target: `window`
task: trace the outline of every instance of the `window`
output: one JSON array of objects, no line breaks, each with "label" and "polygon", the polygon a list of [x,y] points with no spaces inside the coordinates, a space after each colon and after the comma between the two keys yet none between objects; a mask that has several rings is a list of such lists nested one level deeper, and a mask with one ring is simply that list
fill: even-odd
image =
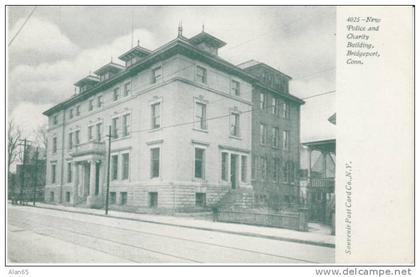
[{"label": "window", "polygon": [[258,167],[258,162],[257,162],[258,160],[256,156],[254,154],[252,157],[252,164],[251,168],[252,168],[251,174],[251,178],[254,179],[256,178],[256,171],[258,170],[256,170]]},{"label": "window", "polygon": [[129,178],[129,153],[125,153],[123,154],[122,155],[122,171],[123,169],[122,175],[122,179],[125,180]]},{"label": "window", "polygon": [[273,158],[273,169],[272,174],[273,174],[272,176],[274,181],[278,181],[280,168],[280,159],[278,158]]},{"label": "window", "polygon": [[113,92],[113,101],[117,101],[119,98],[119,88],[115,88]]},{"label": "window", "polygon": [[262,92],[260,94],[260,109],[263,110],[265,109],[267,105],[266,100],[266,94]]},{"label": "window", "polygon": [[116,192],[110,192],[110,199],[109,203],[112,205],[115,205],[116,203]]},{"label": "window", "polygon": [[277,148],[279,148],[279,129],[278,127],[274,127],[273,129],[272,127],[272,147]]},{"label": "window", "polygon": [[272,113],[275,115],[279,115],[280,113],[280,100],[274,97],[272,99]]},{"label": "window", "polygon": [[70,202],[70,192],[67,191],[65,194],[65,200],[66,202]]},{"label": "window", "polygon": [[58,117],[56,114],[53,118],[53,124],[56,125],[58,124]]},{"label": "window", "polygon": [[70,183],[72,182],[72,164],[73,163],[69,162],[67,164],[67,182]]},{"label": "window", "polygon": [[260,144],[263,145],[267,144],[267,126],[264,124],[260,124]]},{"label": "window", "polygon": [[288,150],[290,145],[289,140],[290,132],[288,131],[283,131],[283,148],[284,150]]},{"label": "window", "polygon": [[73,117],[73,109],[70,109],[69,114],[69,118],[72,119]]},{"label": "window", "polygon": [[156,83],[162,80],[162,67],[161,66],[154,68],[152,71],[152,83]]},{"label": "window", "polygon": [[117,180],[118,178],[118,155],[112,155],[111,160],[112,165],[111,178],[113,180]]},{"label": "window", "polygon": [[246,182],[247,180],[247,156],[241,156],[241,180],[242,182]]},{"label": "window", "polygon": [[160,163],[160,148],[152,148],[151,151],[151,178],[154,178],[159,177]]},{"label": "window", "polygon": [[197,80],[202,83],[207,83],[207,70],[205,68],[198,66],[197,67]]},{"label": "window", "polygon": [[283,103],[283,118],[285,119],[289,119],[290,117],[290,107],[287,103]]},{"label": "window", "polygon": [[54,192],[50,192],[50,201],[54,201]]},{"label": "window", "polygon": [[265,157],[261,157],[261,177],[264,179],[268,178],[267,177],[267,158]]},{"label": "window", "polygon": [[120,205],[126,205],[127,203],[127,192],[120,192],[120,198],[121,196]]},{"label": "window", "polygon": [[79,104],[76,108],[76,116],[80,116],[80,106]]},{"label": "window", "polygon": [[69,149],[70,151],[73,147],[73,133],[69,133]]},{"label": "window", "polygon": [[240,95],[240,83],[238,81],[232,80],[231,88],[232,90],[233,95],[238,96]]},{"label": "window", "polygon": [[195,116],[195,123],[198,129],[206,130],[207,129],[206,114],[206,104],[196,102],[196,106],[195,111],[196,115]]},{"label": "window", "polygon": [[115,140],[116,139],[119,137],[118,124],[119,126],[119,119],[120,118],[116,117],[112,119],[112,136]]},{"label": "window", "polygon": [[93,139],[93,126],[88,126],[88,139],[89,141]]},{"label": "window", "polygon": [[292,161],[288,161],[285,163],[284,174],[284,180],[288,183],[290,183],[294,181],[294,165]]},{"label": "window", "polygon": [[76,130],[78,131],[75,131],[75,144],[78,145],[80,144],[80,130]]},{"label": "window", "polygon": [[97,101],[97,107],[100,108],[102,107],[103,103],[103,96],[101,95],[102,96],[98,96]]},{"label": "window", "polygon": [[204,178],[204,165],[205,167],[204,156],[205,150],[200,148],[195,148],[195,170],[194,177],[197,178]]},{"label": "window", "polygon": [[198,207],[205,207],[206,205],[206,193],[196,193],[195,196],[195,206]]},{"label": "window", "polygon": [[222,155],[221,172],[221,176],[222,180],[227,181],[228,179],[228,153],[223,152]]},{"label": "window", "polygon": [[96,139],[99,143],[102,139],[102,123],[97,123],[96,126]]},{"label": "window", "polygon": [[57,152],[57,138],[55,137],[53,137],[52,146],[52,152],[55,153]]},{"label": "window", "polygon": [[152,112],[151,110],[152,116],[152,129],[155,129],[160,128],[160,103],[156,103],[151,106]]},{"label": "window", "polygon": [[100,75],[100,81],[104,81],[110,78],[111,76],[112,75],[108,72],[107,72],[102,75]]},{"label": "window", "polygon": [[51,169],[51,180],[52,184],[55,184],[56,182],[56,164],[52,164]]},{"label": "window", "polygon": [[149,207],[154,208],[156,208],[158,205],[158,193],[156,192],[149,192]]},{"label": "window", "polygon": [[125,83],[124,86],[124,94],[123,92],[124,97],[128,96],[130,92],[131,84],[131,82],[127,82],[129,83]]},{"label": "window", "polygon": [[94,103],[93,105],[94,100],[92,99],[89,100],[89,105],[88,110],[91,111],[93,110]]},{"label": "window", "polygon": [[237,113],[231,113],[231,122],[230,135],[234,136],[239,137],[240,133],[239,124],[240,124],[239,119],[239,114]]},{"label": "window", "polygon": [[123,133],[122,136],[124,137],[129,135],[130,133],[130,114],[124,114],[122,120],[123,120],[122,124],[123,122],[123,131],[122,129]]}]

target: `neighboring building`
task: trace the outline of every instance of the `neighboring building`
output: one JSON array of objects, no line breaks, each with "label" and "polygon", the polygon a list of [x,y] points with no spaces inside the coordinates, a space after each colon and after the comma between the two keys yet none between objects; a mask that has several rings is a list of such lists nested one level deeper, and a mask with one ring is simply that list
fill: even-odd
[{"label": "neighboring building", "polygon": [[[217,50],[226,43],[204,31],[189,39],[184,37],[180,29],[177,38],[153,51],[137,46],[120,56],[125,63],[124,67],[112,61],[76,83],[79,93],[43,113],[49,117],[49,146],[47,160],[47,182],[45,197],[47,201],[74,205],[83,204],[92,207],[103,207],[106,186],[108,145],[108,126],[111,126],[110,179],[110,205],[140,208],[146,207],[176,210],[199,208],[217,203],[227,192],[241,188],[251,188],[251,154],[254,150],[253,134],[257,90],[263,90],[275,95],[290,105],[289,118],[280,121],[280,125],[273,124],[269,127],[279,127],[279,137],[283,131],[289,131],[287,149],[280,148],[283,142],[279,139],[278,157],[298,162],[299,128],[299,100],[284,91],[271,88],[255,77],[252,71],[243,70],[220,58]],[[258,155],[261,150],[255,150]]]},{"label": "neighboring building", "polygon": [[[303,143],[302,155],[306,157],[306,168],[301,171],[301,198],[308,208],[309,221],[318,222],[334,225],[335,203],[335,170],[336,159],[335,155],[336,151],[336,139],[325,139],[323,140],[309,141]],[[336,114],[335,113],[327,119],[334,125],[336,124]]]},{"label": "neighboring building", "polygon": [[14,198],[15,200],[22,199],[25,201],[33,201],[34,195],[37,202],[43,202],[45,193],[44,191],[46,182],[46,162],[45,149],[41,150],[40,149],[36,155],[35,149],[31,147],[27,147],[27,152],[26,165],[20,164],[16,164],[16,173],[14,174],[11,188],[9,185],[9,194],[11,199]]},{"label": "neighboring building", "polygon": [[254,84],[253,96],[252,129],[252,183],[258,204],[263,205],[267,204],[275,209],[298,203],[299,189],[298,173],[299,169],[300,121],[300,107],[304,102],[289,93],[289,83],[290,77],[275,69],[263,63],[250,61],[239,65],[242,69],[259,79]]}]

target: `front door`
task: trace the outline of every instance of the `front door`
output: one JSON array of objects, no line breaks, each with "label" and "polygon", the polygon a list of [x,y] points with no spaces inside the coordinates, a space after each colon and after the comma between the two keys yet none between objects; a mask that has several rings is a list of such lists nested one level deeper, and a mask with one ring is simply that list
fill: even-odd
[{"label": "front door", "polygon": [[231,185],[232,189],[236,189],[237,187],[237,165],[238,155],[236,155],[232,154],[231,157],[231,177]]}]

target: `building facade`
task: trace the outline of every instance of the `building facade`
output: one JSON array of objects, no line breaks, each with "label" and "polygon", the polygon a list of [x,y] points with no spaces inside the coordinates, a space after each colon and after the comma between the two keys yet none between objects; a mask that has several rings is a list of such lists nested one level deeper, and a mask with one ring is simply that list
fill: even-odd
[{"label": "building facade", "polygon": [[[104,206],[107,177],[110,181],[109,198],[111,206],[127,209],[158,208],[173,210],[187,210],[216,204],[229,191],[245,188],[252,189],[253,185],[258,188],[257,175],[251,177],[252,154],[258,156],[267,149],[256,146],[254,133],[261,118],[267,117],[256,112],[255,107],[261,90],[280,95],[276,89],[271,88],[250,71],[231,64],[218,56],[218,49],[226,43],[204,31],[190,38],[183,37],[181,28],[177,38],[153,51],[144,48],[138,45],[119,57],[125,64],[121,65],[112,61],[76,83],[78,94],[44,112],[49,119],[49,146],[47,158],[47,183],[45,191],[45,201],[74,205],[86,205],[90,207],[100,207]],[[299,145],[299,126],[280,120],[278,133],[279,159],[287,155],[294,157],[294,144]],[[282,150],[280,136],[284,130],[290,132],[287,136],[287,151]],[[290,105],[289,117],[299,118],[299,106]],[[282,92],[282,99],[298,102],[297,98]]]},{"label": "building facade", "polygon": [[252,77],[241,70],[218,57],[217,50],[226,43],[204,32],[188,39],[179,34],[177,38],[154,51],[137,46],[120,56],[126,66],[111,62],[75,84],[79,93],[43,113],[49,117],[49,143],[47,167],[47,183],[45,197],[47,201],[76,205],[81,203],[91,207],[103,207],[108,170],[108,129],[111,128],[110,165],[110,204],[131,207],[155,207],[173,209],[193,208],[209,205],[216,202],[230,189],[250,186],[251,119],[252,97]]},{"label": "building facade", "polygon": [[298,203],[299,189],[299,182],[298,177],[300,156],[299,152],[300,140],[300,107],[304,102],[289,93],[289,81],[291,77],[263,63],[251,61],[238,65],[259,80],[254,85],[252,102],[254,107],[252,117],[252,183],[256,197],[256,202],[261,205],[267,205],[274,208],[286,207]]}]

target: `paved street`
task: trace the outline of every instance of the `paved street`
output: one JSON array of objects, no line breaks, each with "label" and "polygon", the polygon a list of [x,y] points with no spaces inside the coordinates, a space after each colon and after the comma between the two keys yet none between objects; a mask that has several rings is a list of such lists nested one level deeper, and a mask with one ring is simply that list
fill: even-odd
[{"label": "paved street", "polygon": [[332,248],[254,237],[159,224],[120,219],[102,217],[90,215],[29,207],[14,206],[8,205],[8,259],[10,263],[76,263],[80,264],[97,263],[197,263],[285,263],[289,264],[304,263],[334,263],[334,249]]}]

